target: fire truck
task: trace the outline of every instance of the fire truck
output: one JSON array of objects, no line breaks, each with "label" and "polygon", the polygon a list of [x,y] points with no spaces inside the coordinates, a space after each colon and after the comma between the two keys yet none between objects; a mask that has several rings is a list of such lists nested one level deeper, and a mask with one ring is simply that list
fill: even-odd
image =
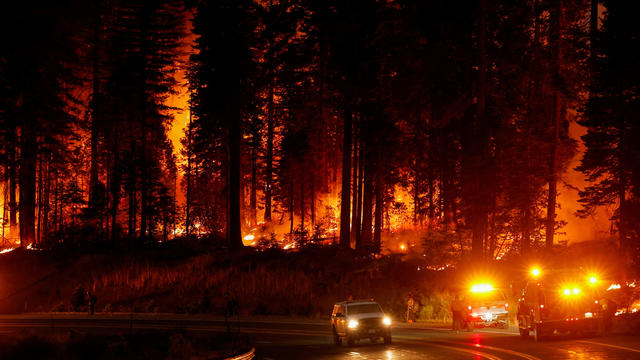
[{"label": "fire truck", "polygon": [[543,337],[561,333],[569,333],[589,336],[597,333],[602,313],[602,309],[598,299],[598,278],[594,275],[575,270],[564,270],[558,269],[543,271],[538,268],[534,268],[519,300],[517,311],[517,316],[520,335],[526,338],[532,333],[536,341],[541,341]]}]

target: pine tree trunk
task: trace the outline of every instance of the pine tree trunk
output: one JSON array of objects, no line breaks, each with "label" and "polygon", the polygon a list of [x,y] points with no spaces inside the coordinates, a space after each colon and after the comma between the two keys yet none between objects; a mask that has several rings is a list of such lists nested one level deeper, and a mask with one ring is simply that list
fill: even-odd
[{"label": "pine tree trunk", "polygon": [[111,240],[113,245],[115,245],[118,239],[117,223],[117,219],[120,191],[119,161],[119,146],[118,137],[119,123],[116,121],[113,133],[113,144],[112,155],[113,159],[112,163],[110,187],[111,193]]},{"label": "pine tree trunk", "polygon": [[316,221],[315,205],[316,179],[315,172],[311,177],[311,202],[310,206],[311,216],[311,227],[312,231],[315,229]]},{"label": "pine tree trunk", "polygon": [[289,233],[293,235],[294,223],[294,184],[293,179],[290,179],[289,194],[289,201],[290,229]]},{"label": "pine tree trunk", "polygon": [[434,165],[432,159],[430,158],[427,180],[428,192],[428,220],[427,224],[428,228],[431,228],[431,225],[434,224],[435,211],[434,194],[434,171],[433,167]]},{"label": "pine tree trunk", "polygon": [[257,156],[256,154],[259,141],[256,134],[254,132],[253,137],[251,155],[251,173],[250,196],[250,223],[251,227],[256,226],[257,222],[257,163]]},{"label": "pine tree trunk", "polygon": [[305,224],[305,203],[304,182],[304,176],[302,176],[302,178],[300,182],[300,209],[301,213],[300,220],[300,230],[304,232]]},{"label": "pine tree trunk", "polygon": [[[619,217],[618,222],[618,232],[619,248],[622,253],[629,257],[629,252],[633,250],[629,248],[627,242],[627,222],[626,199],[626,176],[623,169],[620,169],[620,172],[618,176],[618,204],[619,202],[618,213]],[[619,155],[619,158],[622,158],[622,155]]]},{"label": "pine tree trunk", "polygon": [[237,101],[239,95],[234,90],[234,100],[232,116],[228,121],[229,150],[228,193],[229,215],[227,234],[227,241],[231,249],[238,249],[243,247],[241,231],[241,153],[240,145],[241,139],[241,123],[242,119],[240,111],[240,105]]},{"label": "pine tree trunk", "polygon": [[370,156],[366,156],[365,159],[366,162],[364,176],[363,203],[362,225],[361,236],[361,244],[362,248],[366,248],[372,246],[372,236],[373,214],[373,178],[373,166],[371,163]]},{"label": "pine tree trunk", "polygon": [[[487,75],[487,52],[486,45],[487,41],[486,22],[487,3],[486,0],[480,0],[479,44],[479,67],[477,115],[475,127],[475,138],[471,141],[478,142],[478,150],[481,157],[478,164],[474,164],[474,169],[480,170],[484,173],[487,171],[486,166],[487,154],[486,133],[485,135],[487,125],[486,120]],[[485,189],[487,174],[474,174],[472,181],[473,182],[472,225],[472,258],[479,259],[483,256],[484,242],[486,231],[487,218]]]},{"label": "pine tree trunk", "polygon": [[561,63],[562,58],[561,49],[562,23],[562,0],[556,0],[556,4],[554,14],[554,22],[555,44],[554,79],[553,122],[552,126],[553,130],[550,158],[550,168],[548,190],[547,217],[546,222],[546,247],[549,249],[553,247],[554,240],[557,192],[557,183],[558,161],[557,156],[559,141],[559,136],[560,124],[564,122],[562,110],[562,102],[560,89]]},{"label": "pine tree trunk", "polygon": [[350,248],[350,191],[351,181],[350,177],[351,173],[351,149],[352,127],[352,117],[353,115],[348,104],[345,109],[344,118],[343,143],[342,180],[341,195],[340,224],[340,246],[344,249]]},{"label": "pine tree trunk", "polygon": [[18,145],[16,131],[16,127],[12,126],[9,130],[9,138],[8,142],[9,148],[9,210],[10,236],[14,239],[18,237],[18,229],[17,216],[18,212],[17,197],[17,174],[18,162],[16,156],[16,150]]},{"label": "pine tree trunk", "polygon": [[189,109],[189,119],[187,137],[187,160],[186,183],[186,193],[185,216],[185,236],[189,238],[190,232],[190,217],[192,190],[191,182],[192,162],[192,121],[191,109]]},{"label": "pine tree trunk", "polygon": [[351,224],[350,242],[357,243],[356,238],[359,231],[359,224],[357,224],[357,217],[359,197],[358,195],[359,177],[360,160],[358,156],[358,125],[357,121],[354,122],[353,151],[353,170],[352,193],[352,209],[351,218],[352,226]]},{"label": "pine tree trunk", "polygon": [[49,216],[50,208],[51,168],[51,155],[47,158],[46,167],[46,172],[45,170],[46,177],[44,181],[43,211],[42,218],[43,216],[42,227],[42,235],[47,242],[49,230]]},{"label": "pine tree trunk", "polygon": [[41,244],[42,217],[42,212],[43,204],[42,200],[43,194],[43,169],[42,160],[43,154],[39,154],[38,158],[37,183],[37,199],[36,206],[37,204],[36,231],[36,237],[35,244],[40,247]]},{"label": "pine tree trunk", "polygon": [[385,208],[384,201],[384,176],[383,171],[384,167],[382,163],[382,155],[381,153],[382,149],[378,149],[378,159],[376,169],[375,199],[375,223],[373,243],[374,251],[379,254],[381,247],[381,235],[383,227],[383,209]]},{"label": "pine tree trunk", "polygon": [[266,159],[265,182],[265,202],[264,219],[265,223],[270,223],[272,219],[272,201],[273,179],[273,163],[274,119],[274,80],[273,57],[270,50],[269,55],[269,84],[267,104],[267,135],[266,144],[267,148]]},{"label": "pine tree trunk", "polygon": [[[135,173],[133,170],[133,166],[132,164],[128,176],[128,185],[127,183],[128,191],[128,234],[130,246],[133,246],[133,242],[136,237],[136,219],[137,209],[136,188]],[[132,148],[131,153],[134,153]]]},{"label": "pine tree trunk", "polygon": [[57,236],[58,230],[58,219],[59,213],[58,213],[59,191],[58,170],[54,170],[54,207],[53,222],[54,232]]},{"label": "pine tree trunk", "polygon": [[101,220],[104,226],[104,240],[111,240],[110,233],[110,209],[109,196],[111,189],[111,172],[108,167],[105,176],[106,174],[106,187],[104,188],[104,192],[105,204],[103,216]]},{"label": "pine tree trunk", "polygon": [[327,0],[322,0],[320,4],[321,7],[319,13],[320,18],[319,25],[319,71],[319,113],[321,122],[320,127],[321,131],[320,136],[321,149],[320,170],[321,185],[322,191],[329,191],[329,177],[328,150],[327,146],[328,142],[327,129],[328,125],[329,113],[326,99],[328,95],[327,82],[328,73],[327,68],[329,53],[329,41],[327,27],[328,27],[329,3]]},{"label": "pine tree trunk", "polygon": [[8,203],[8,196],[9,178],[8,174],[9,170],[9,166],[8,162],[4,162],[4,170],[3,175],[4,173],[3,190],[3,196],[2,219],[2,241],[6,241],[5,233],[6,231],[6,225],[8,218],[7,219]]},{"label": "pine tree trunk", "polygon": [[20,243],[21,247],[25,247],[35,242],[35,229],[36,173],[36,149],[37,145],[36,132],[36,121],[31,115],[27,115],[23,120],[21,143],[20,175],[19,179],[20,185],[19,219],[20,235]]},{"label": "pine tree trunk", "polygon": [[362,213],[363,193],[364,181],[365,159],[363,150],[364,144],[360,135],[359,156],[359,161],[358,165],[359,171],[359,175],[357,181],[357,202],[353,205],[356,209],[355,217],[352,226],[356,233],[355,238],[355,243],[356,249],[361,248],[362,222]]},{"label": "pine tree trunk", "polygon": [[419,177],[417,168],[418,164],[418,160],[414,156],[413,167],[413,203],[414,207],[413,216],[413,222],[414,228],[418,228],[418,216],[420,205],[419,198],[418,181],[418,177]]},{"label": "pine tree trunk", "polygon": [[90,166],[89,197],[89,208],[95,208],[95,200],[98,195],[97,193],[98,189],[97,185],[98,181],[98,122],[97,118],[100,114],[99,103],[99,68],[100,62],[99,58],[100,52],[100,35],[102,27],[101,16],[101,0],[95,0],[95,7],[93,52],[92,56],[93,64],[93,88],[91,106],[91,124],[90,135],[91,133]]}]

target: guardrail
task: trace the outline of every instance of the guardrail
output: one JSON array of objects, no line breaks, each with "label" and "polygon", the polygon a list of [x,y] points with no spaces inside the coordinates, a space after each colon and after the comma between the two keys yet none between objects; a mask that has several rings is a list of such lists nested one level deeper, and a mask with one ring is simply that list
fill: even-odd
[{"label": "guardrail", "polygon": [[255,348],[252,348],[249,352],[239,355],[232,357],[227,358],[224,360],[250,360],[254,358],[255,356]]}]

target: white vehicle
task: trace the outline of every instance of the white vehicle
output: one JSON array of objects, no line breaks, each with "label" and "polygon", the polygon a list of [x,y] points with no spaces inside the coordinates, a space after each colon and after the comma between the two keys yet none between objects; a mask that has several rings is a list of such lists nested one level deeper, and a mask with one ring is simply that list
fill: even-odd
[{"label": "white vehicle", "polygon": [[508,317],[508,305],[504,293],[499,289],[494,289],[490,284],[481,284],[473,287],[468,298],[468,309],[466,323],[469,329],[480,326],[488,327],[493,326],[503,328],[508,328],[509,324]]},{"label": "white vehicle", "polygon": [[351,301],[338,302],[334,305],[331,317],[331,323],[335,346],[341,345],[344,338],[349,346],[354,345],[357,340],[368,338],[371,342],[375,342],[382,337],[385,344],[390,344],[392,340],[391,331],[391,320],[389,316],[385,315],[378,303],[372,300],[357,300]]}]

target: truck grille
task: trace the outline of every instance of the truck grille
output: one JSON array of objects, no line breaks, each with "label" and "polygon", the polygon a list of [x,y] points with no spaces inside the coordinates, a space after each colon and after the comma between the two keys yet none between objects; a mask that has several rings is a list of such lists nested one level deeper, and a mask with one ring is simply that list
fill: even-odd
[{"label": "truck grille", "polygon": [[382,322],[382,318],[367,318],[359,320],[359,322],[363,327],[370,328],[377,328],[381,327]]}]

